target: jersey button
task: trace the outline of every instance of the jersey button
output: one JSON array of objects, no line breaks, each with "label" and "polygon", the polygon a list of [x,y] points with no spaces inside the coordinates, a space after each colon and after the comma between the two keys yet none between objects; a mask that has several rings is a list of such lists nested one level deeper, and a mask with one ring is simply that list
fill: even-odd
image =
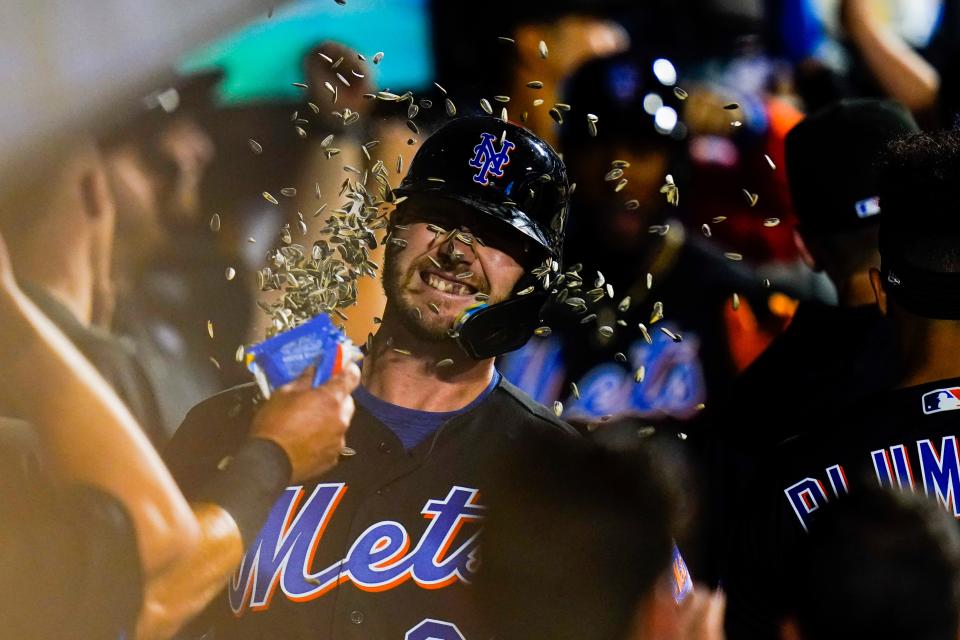
[{"label": "jersey button", "polygon": [[389,454],[392,450],[390,444],[385,441],[381,441],[378,445],[378,450],[385,454]]},{"label": "jersey button", "polygon": [[364,620],[364,615],[362,611],[358,610],[355,610],[350,613],[350,619],[352,623],[357,625],[361,624]]}]

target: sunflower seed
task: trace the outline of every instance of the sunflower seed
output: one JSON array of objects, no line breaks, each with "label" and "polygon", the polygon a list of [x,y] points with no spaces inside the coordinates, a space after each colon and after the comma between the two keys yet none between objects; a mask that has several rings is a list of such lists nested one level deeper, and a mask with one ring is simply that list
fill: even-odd
[{"label": "sunflower seed", "polygon": [[686,91],[679,87],[674,87],[673,92],[676,97],[680,100],[685,100],[689,95]]},{"label": "sunflower seed", "polygon": [[732,293],[732,300],[731,304],[734,311],[737,311],[740,307],[740,299],[738,293]]},{"label": "sunflower seed", "polygon": [[438,90],[440,90],[443,95],[447,95],[447,92],[445,88],[444,88],[436,82],[433,82],[434,86],[436,86]]},{"label": "sunflower seed", "polygon": [[300,82],[296,82],[292,83],[292,86],[304,89],[308,89],[308,85],[304,83]]},{"label": "sunflower seed", "polygon": [[588,120],[587,123],[589,133],[591,137],[596,137],[598,133],[596,123],[594,120]]},{"label": "sunflower seed", "polygon": [[742,254],[734,252],[725,252],[724,255],[727,259],[734,261],[741,261],[743,258]]},{"label": "sunflower seed", "polygon": [[222,369],[220,364],[216,358],[212,356],[208,358],[211,363],[218,370]]},{"label": "sunflower seed", "polygon": [[234,268],[233,267],[229,267],[225,270],[225,274],[226,280],[231,281],[235,278],[236,272]]},{"label": "sunflower seed", "polygon": [[635,199],[632,199],[628,201],[624,205],[627,210],[636,210],[640,205],[639,201]]},{"label": "sunflower seed", "polygon": [[254,139],[248,139],[248,143],[253,153],[258,154],[258,155],[262,153],[263,149],[262,145]]},{"label": "sunflower seed", "polygon": [[634,379],[636,383],[642,383],[645,377],[645,366],[642,365],[638,368],[637,368],[634,374]]},{"label": "sunflower seed", "polygon": [[518,292],[517,293],[518,296],[527,295],[531,293],[535,290],[535,286],[530,286]]},{"label": "sunflower seed", "polygon": [[440,310],[438,306],[434,303],[428,303],[428,306],[432,312],[433,311],[436,314],[440,315]]},{"label": "sunflower seed", "polygon": [[207,323],[207,330],[208,334],[211,339],[214,338],[214,327],[212,321],[208,320]]},{"label": "sunflower seed", "polygon": [[752,193],[746,189],[742,189],[742,193],[751,207],[755,206],[758,200],[758,194]]},{"label": "sunflower seed", "polygon": [[646,327],[643,323],[638,323],[638,327],[644,340],[648,344],[652,344],[652,339]]},{"label": "sunflower seed", "polygon": [[622,313],[626,312],[630,308],[631,302],[631,296],[626,296],[618,305],[618,311]]},{"label": "sunflower seed", "polygon": [[701,230],[704,236],[708,238],[712,237],[712,233],[710,228],[708,224],[705,223],[701,225]]},{"label": "sunflower seed", "polygon": [[729,124],[733,127],[737,128],[741,127],[743,123],[742,122],[738,120],[734,120]]},{"label": "sunflower seed", "polygon": [[247,238],[248,243],[253,244],[257,243],[256,242],[256,239],[252,236]]},{"label": "sunflower seed", "polygon": [[455,116],[457,112],[456,107],[452,100],[446,97],[445,102],[445,106],[446,114],[451,117]]},{"label": "sunflower seed", "polygon": [[499,40],[513,44],[515,44],[515,40],[512,38],[504,36],[498,36],[498,40]]},{"label": "sunflower seed", "polygon": [[768,279],[764,278],[762,282],[763,286],[766,288],[770,288],[771,286],[771,281]]},{"label": "sunflower seed", "polygon": [[480,99],[480,105],[484,112],[488,114],[492,115],[493,111],[490,102],[485,98]]},{"label": "sunflower seed", "polygon": [[586,316],[580,320],[580,324],[586,324],[596,319],[598,314],[593,314],[593,313]]},{"label": "sunflower seed", "polygon": [[450,358],[446,358],[441,360],[436,363],[436,368],[440,369],[448,367],[453,365],[454,361]]},{"label": "sunflower seed", "polygon": [[510,101],[510,97],[508,96],[500,95],[496,95],[492,97],[495,101],[503,103],[509,103]]},{"label": "sunflower seed", "polygon": [[544,85],[543,86],[543,82],[534,80],[536,81],[531,81],[526,83],[526,87],[533,89],[542,89]]},{"label": "sunflower seed", "polygon": [[619,362],[623,363],[627,362],[627,358],[626,355],[621,352],[618,352],[614,354],[614,359]]},{"label": "sunflower seed", "polygon": [[544,100],[542,99],[535,99],[532,104],[535,107],[541,106],[544,102]]},{"label": "sunflower seed", "polygon": [[563,123],[562,115],[559,110],[553,108],[549,109],[549,114],[552,119],[559,124]]},{"label": "sunflower seed", "polygon": [[654,302],[652,311],[650,319],[650,324],[652,325],[661,320],[664,316],[664,307],[661,301]]},{"label": "sunflower seed", "polygon": [[484,293],[479,293],[475,296],[475,300],[479,302],[484,302],[489,300],[489,295]]},{"label": "sunflower seed", "polygon": [[622,177],[614,188],[614,192],[620,192],[628,183],[628,179]]},{"label": "sunflower seed", "polygon": [[392,350],[400,355],[409,356],[412,354],[409,350],[393,347]]},{"label": "sunflower seed", "polygon": [[384,56],[384,52],[380,51],[375,54],[372,59],[373,64],[378,64],[382,60]]},{"label": "sunflower seed", "polygon": [[290,187],[285,187],[280,189],[280,194],[286,197],[294,197],[297,192],[296,188]]},{"label": "sunflower seed", "polygon": [[349,82],[342,74],[338,73],[337,72],[336,76],[345,86],[349,87],[351,86]]},{"label": "sunflower seed", "polygon": [[663,326],[660,327],[661,332],[668,336],[672,341],[678,343],[682,341],[682,336],[671,331],[667,328]]},{"label": "sunflower seed", "polygon": [[604,181],[612,181],[621,178],[623,174],[623,170],[619,168],[614,168],[607,172],[604,177]]},{"label": "sunflower seed", "polygon": [[740,108],[739,104],[735,102],[734,102],[726,104],[723,108],[726,110],[735,110]]},{"label": "sunflower seed", "polygon": [[209,224],[211,231],[218,232],[221,227],[221,222],[220,215],[215,213],[211,218]]},{"label": "sunflower seed", "polygon": [[548,55],[548,49],[546,44],[542,39],[538,45],[538,50],[541,58],[546,59]]},{"label": "sunflower seed", "polygon": [[320,51],[317,55],[322,58],[327,62],[329,63],[333,63],[333,59],[321,52]]},{"label": "sunflower seed", "polygon": [[771,170],[776,170],[776,166],[774,162],[769,155],[765,154],[764,153],[764,157]]},{"label": "sunflower seed", "polygon": [[455,275],[456,280],[457,279],[468,279],[472,277],[473,277],[474,273],[471,271],[466,271]]},{"label": "sunflower seed", "polygon": [[301,127],[298,126],[294,127],[294,128],[297,134],[300,138],[304,139],[308,136],[306,130]]},{"label": "sunflower seed", "polygon": [[536,336],[543,337],[549,336],[552,332],[551,328],[546,326],[542,326],[535,329],[534,333]]},{"label": "sunflower seed", "polygon": [[780,219],[775,217],[771,217],[763,220],[763,227],[777,227],[780,223]]},{"label": "sunflower seed", "polygon": [[726,220],[728,218],[725,216],[715,216],[711,221],[712,224],[718,224]]},{"label": "sunflower seed", "polygon": [[606,338],[611,338],[614,334],[613,328],[607,325],[599,327],[598,331],[600,335]]}]

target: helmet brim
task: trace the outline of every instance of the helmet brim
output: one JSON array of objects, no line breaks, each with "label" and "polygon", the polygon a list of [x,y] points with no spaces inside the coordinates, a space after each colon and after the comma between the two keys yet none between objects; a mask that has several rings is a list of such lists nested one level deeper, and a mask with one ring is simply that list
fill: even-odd
[{"label": "helmet brim", "polygon": [[431,181],[425,183],[421,182],[404,185],[393,190],[394,194],[407,197],[415,195],[428,194],[457,202],[499,221],[521,233],[538,244],[548,255],[553,255],[553,251],[550,241],[526,213],[518,207],[507,202],[494,202],[487,199],[483,200],[459,193],[446,187],[441,183]]}]

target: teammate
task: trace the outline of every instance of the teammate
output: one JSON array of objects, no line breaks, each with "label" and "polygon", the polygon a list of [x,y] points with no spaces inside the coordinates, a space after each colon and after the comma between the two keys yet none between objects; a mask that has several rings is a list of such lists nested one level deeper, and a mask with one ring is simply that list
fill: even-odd
[{"label": "teammate", "polygon": [[[195,502],[189,506],[129,411],[69,340],[18,288],[0,235],[0,353],[4,358],[5,385],[0,393],[0,605],[3,638],[168,638],[222,589],[223,582],[242,557],[242,541],[257,531],[276,498],[289,481],[318,474],[334,465],[354,406],[349,394],[359,381],[359,371],[352,365],[318,389],[309,389],[309,377],[281,389],[265,406],[223,473],[197,493]],[[273,420],[279,406],[285,420]]]},{"label": "teammate", "polygon": [[[770,483],[756,488],[755,512],[767,514],[762,525],[742,529],[745,552],[733,563],[737,571],[728,583],[732,620],[759,627],[768,626],[782,604],[768,599],[775,585],[790,579],[778,574],[798,538],[808,529],[821,506],[858,487],[880,484],[927,495],[954,516],[960,516],[956,495],[960,476],[957,440],[960,418],[954,398],[960,397],[960,366],[955,356],[960,340],[960,227],[954,209],[960,186],[960,131],[914,134],[892,143],[885,156],[879,194],[883,213],[880,231],[881,268],[870,271],[879,310],[891,320],[901,363],[895,388],[866,398],[841,411],[810,415],[810,432],[783,447],[768,461],[773,471]],[[776,508],[764,510],[768,493]],[[764,568],[754,566],[756,557],[763,557]],[[762,589],[756,579],[765,577]]]},{"label": "teammate", "polygon": [[880,264],[877,242],[880,208],[877,199],[880,179],[876,162],[885,145],[897,136],[918,130],[908,111],[896,103],[871,99],[841,101],[807,117],[790,131],[786,139],[786,172],[799,225],[794,231],[795,242],[809,267],[826,273],[837,290],[838,304],[833,306],[814,301],[801,301],[789,326],[737,380],[717,404],[707,409],[705,433],[712,462],[726,480],[706,488],[724,487],[705,502],[713,520],[708,544],[715,550],[711,555],[720,566],[729,555],[717,530],[737,523],[739,509],[752,509],[747,490],[755,480],[756,464],[780,442],[804,429],[791,403],[785,401],[784,394],[803,399],[805,413],[850,403],[856,397],[888,387],[895,365],[893,338],[876,305],[868,271]]},{"label": "teammate", "polygon": [[[290,486],[279,499],[258,537],[248,542],[246,555],[223,597],[195,627],[200,632],[215,627],[219,637],[469,639],[488,638],[467,587],[479,567],[478,533],[484,510],[483,490],[496,464],[520,434],[574,434],[573,430],[499,376],[492,357],[522,345],[532,334],[548,296],[529,270],[560,259],[569,188],[563,163],[548,145],[521,127],[489,116],[456,119],[426,139],[396,193],[404,198],[392,216],[383,279],[387,300],[382,322],[363,363],[362,383],[354,395],[357,407],[337,470]],[[253,413],[252,385],[222,393],[193,409],[166,452],[175,475],[187,492],[218,473],[217,465],[247,430]]]}]

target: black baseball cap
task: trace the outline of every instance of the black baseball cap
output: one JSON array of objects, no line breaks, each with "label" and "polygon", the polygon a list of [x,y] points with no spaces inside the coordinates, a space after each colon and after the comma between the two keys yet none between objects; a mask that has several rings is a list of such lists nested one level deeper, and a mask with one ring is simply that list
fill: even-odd
[{"label": "black baseball cap", "polygon": [[907,109],[898,103],[879,99],[850,99],[840,101],[811,114],[790,130],[786,138],[786,171],[795,212],[802,229],[815,232],[845,232],[875,225],[879,222],[880,207],[878,194],[880,181],[877,160],[891,140],[920,130]]}]

